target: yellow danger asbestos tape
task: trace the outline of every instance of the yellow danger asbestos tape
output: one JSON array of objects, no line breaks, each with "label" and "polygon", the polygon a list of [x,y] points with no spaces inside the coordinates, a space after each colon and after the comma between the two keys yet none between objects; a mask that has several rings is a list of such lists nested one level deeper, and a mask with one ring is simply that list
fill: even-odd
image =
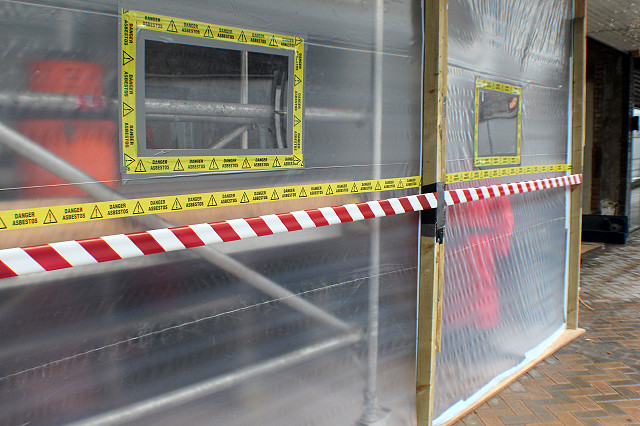
[{"label": "yellow danger asbestos tape", "polygon": [[572,167],[570,164],[558,164],[554,165],[545,165],[518,167],[512,167],[493,169],[480,170],[465,172],[451,173],[446,175],[446,183],[452,183],[469,181],[488,178],[540,173],[571,171]]},{"label": "yellow danger asbestos tape", "polygon": [[[84,203],[0,211],[0,230],[10,230],[58,224],[64,224],[130,217],[139,215],[165,213],[263,202],[299,199],[326,196],[363,193],[421,187],[421,176],[412,177],[299,185],[230,191],[226,191],[152,197],[100,202]],[[557,164],[472,171],[447,174],[446,183],[454,183],[489,178],[537,173],[560,172],[571,171],[571,164]]]},{"label": "yellow danger asbestos tape", "polygon": [[[121,141],[123,157],[123,164],[129,174],[140,175],[156,173],[169,174],[173,173],[230,171],[299,168],[303,167],[303,151],[302,147],[304,67],[304,41],[301,37],[284,35],[261,31],[257,31],[194,21],[129,10],[122,10],[122,32],[121,36],[122,56],[121,78],[122,98],[121,106],[122,116],[122,130]],[[141,30],[159,32],[168,36],[181,35],[206,40],[215,40],[232,46],[257,46],[274,52],[291,51],[294,56],[292,129],[287,130],[290,153],[273,155],[211,155],[189,156],[161,156],[145,157],[138,154],[146,142],[138,137],[140,130],[136,119],[138,111],[144,111],[144,105],[137,105],[136,90],[144,76],[136,75],[138,35]]]},{"label": "yellow danger asbestos tape", "polygon": [[363,193],[421,187],[421,176],[399,178],[301,185],[230,191],[164,196],[101,202],[97,202],[4,211],[0,211],[0,230],[10,230],[58,224],[64,224],[130,217],[139,215],[163,213],[211,208],[221,206],[230,206],[282,200],[290,200],[315,197]]}]

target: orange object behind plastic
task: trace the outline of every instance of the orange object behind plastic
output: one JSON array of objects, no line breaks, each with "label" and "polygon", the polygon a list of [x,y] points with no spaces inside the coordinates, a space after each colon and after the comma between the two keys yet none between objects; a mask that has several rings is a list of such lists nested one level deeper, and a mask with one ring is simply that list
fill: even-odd
[{"label": "orange object behind plastic", "polygon": [[[107,182],[112,186],[116,185],[118,164],[117,157],[116,125],[113,121],[99,120],[82,120],[36,119],[21,121],[17,127],[19,131],[48,150],[87,173],[97,181]],[[78,61],[47,60],[32,64],[31,71],[30,87],[32,91],[41,92],[99,96],[103,95],[103,70],[101,65]],[[29,187],[22,193],[27,197],[47,198],[85,195],[84,191],[72,185],[26,159],[20,159],[18,163],[20,168],[20,181],[23,187]]]}]

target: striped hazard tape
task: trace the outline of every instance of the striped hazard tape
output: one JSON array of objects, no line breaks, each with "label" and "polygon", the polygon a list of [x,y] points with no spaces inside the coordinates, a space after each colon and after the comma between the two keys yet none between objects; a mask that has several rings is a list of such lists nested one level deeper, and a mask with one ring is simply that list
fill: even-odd
[{"label": "striped hazard tape", "polygon": [[[0,250],[0,278],[16,277],[33,273],[62,269],[185,249],[212,244],[357,221],[436,208],[437,201],[435,192],[387,199],[255,217],[152,230],[127,234],[112,235],[88,239],[60,242],[27,247]],[[582,180],[581,174],[522,182],[445,191],[445,204],[449,206],[479,200],[580,184]]]}]

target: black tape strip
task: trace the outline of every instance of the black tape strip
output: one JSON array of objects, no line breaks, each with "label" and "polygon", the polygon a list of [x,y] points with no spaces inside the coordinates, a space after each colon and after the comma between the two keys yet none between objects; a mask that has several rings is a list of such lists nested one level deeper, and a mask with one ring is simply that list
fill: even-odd
[{"label": "black tape strip", "polygon": [[437,197],[437,208],[422,211],[421,216],[421,235],[427,237],[435,237],[437,243],[441,244],[444,240],[445,220],[445,210],[444,193],[446,189],[446,184],[443,182],[439,182],[428,185],[421,186],[421,194],[432,193],[436,193]]}]

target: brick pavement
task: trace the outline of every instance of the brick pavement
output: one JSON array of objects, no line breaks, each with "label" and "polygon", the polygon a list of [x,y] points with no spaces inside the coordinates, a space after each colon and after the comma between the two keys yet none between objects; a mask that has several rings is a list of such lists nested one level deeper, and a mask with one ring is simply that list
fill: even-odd
[{"label": "brick pavement", "polygon": [[511,385],[459,421],[455,425],[594,425],[625,424],[640,425],[640,233],[631,237],[625,246],[608,245],[604,248],[591,251],[583,255],[581,272],[582,300],[593,308],[593,311],[581,304],[580,327],[586,329],[586,333],[543,361]]}]

